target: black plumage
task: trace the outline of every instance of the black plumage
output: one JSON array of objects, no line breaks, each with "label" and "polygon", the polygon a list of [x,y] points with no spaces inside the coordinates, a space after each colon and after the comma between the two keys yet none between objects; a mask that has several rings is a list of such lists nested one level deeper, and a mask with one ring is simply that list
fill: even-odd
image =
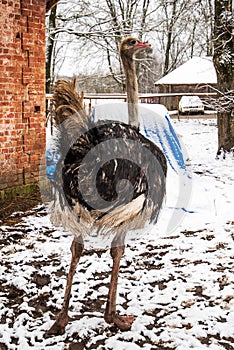
[{"label": "black plumage", "polygon": [[[120,205],[123,205],[143,194],[145,195],[145,206],[152,207],[150,221],[156,221],[158,213],[161,207],[165,191],[166,163],[165,157],[159,148],[149,140],[142,135],[137,128],[123,123],[107,121],[101,123],[93,124],[90,129],[79,137],[70,148],[64,160],[64,164],[62,172],[63,184],[63,190],[67,200],[72,207],[77,201],[89,211],[95,210],[96,214],[95,221],[107,214],[109,210],[103,212],[103,208],[99,208],[100,204],[100,197],[109,204],[112,210]],[[84,160],[85,156],[98,145],[104,142],[105,144],[104,153],[94,152],[92,159],[93,164],[90,166]],[[96,180],[93,184],[96,188],[99,195],[96,199],[93,189],[90,185],[93,176],[92,172],[96,167],[100,170],[97,173]],[[145,148],[149,151],[156,164],[155,164],[153,173],[148,173],[149,163],[150,159],[147,159],[148,152],[145,152]],[[109,140],[117,140],[114,145],[116,149],[106,147]],[[126,180],[125,185],[122,189],[117,185],[122,180]],[[80,168],[84,168],[82,178],[78,176]],[[112,159],[113,154],[119,154],[119,158]],[[103,158],[111,159],[102,165]],[[138,145],[137,150],[140,149],[141,153],[136,154],[136,143]],[[149,181],[152,185],[149,194],[148,187]],[[83,183],[82,191],[80,189],[79,180]],[[128,140],[135,141],[129,145]],[[114,146],[111,141],[108,146]],[[123,142],[117,142],[119,138]],[[83,197],[82,192],[85,196],[86,200]],[[128,194],[133,194],[130,198]],[[111,205],[114,200],[114,206]]]}]

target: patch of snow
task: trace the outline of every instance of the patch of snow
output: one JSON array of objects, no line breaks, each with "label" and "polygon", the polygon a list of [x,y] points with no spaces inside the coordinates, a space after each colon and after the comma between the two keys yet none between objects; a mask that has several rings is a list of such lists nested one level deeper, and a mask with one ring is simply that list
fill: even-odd
[{"label": "patch of snow", "polygon": [[154,83],[155,85],[164,84],[213,84],[217,83],[217,77],[213,62],[211,57],[193,57],[188,61],[180,66],[176,69],[160,79]]}]

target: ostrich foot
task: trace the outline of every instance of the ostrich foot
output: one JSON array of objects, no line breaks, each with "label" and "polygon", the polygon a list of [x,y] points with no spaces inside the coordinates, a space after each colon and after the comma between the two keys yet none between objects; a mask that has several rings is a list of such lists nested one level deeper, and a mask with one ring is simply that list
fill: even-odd
[{"label": "ostrich foot", "polygon": [[130,330],[133,322],[135,318],[133,317],[135,316],[121,316],[116,314],[116,315],[113,316],[113,322],[120,330],[125,331]]},{"label": "ostrich foot", "polygon": [[130,330],[133,322],[135,318],[133,317],[135,316],[121,316],[117,314],[113,314],[115,315],[106,315],[105,317],[105,321],[108,323],[113,323],[122,331],[126,331]]},{"label": "ostrich foot", "polygon": [[60,313],[57,318],[53,325],[51,327],[47,332],[46,330],[46,336],[59,335],[63,335],[65,332],[65,328],[68,323],[68,316],[61,313]]}]

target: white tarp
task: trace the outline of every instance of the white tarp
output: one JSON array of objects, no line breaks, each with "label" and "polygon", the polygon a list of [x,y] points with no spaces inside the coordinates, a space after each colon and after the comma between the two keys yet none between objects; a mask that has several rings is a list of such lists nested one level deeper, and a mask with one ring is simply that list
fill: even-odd
[{"label": "white tarp", "polygon": [[[178,172],[178,169],[185,169],[185,165],[182,146],[174,129],[171,123],[168,111],[165,106],[158,104],[143,104],[139,104],[139,111],[140,131],[145,137],[149,139],[161,148],[165,155],[169,164],[174,171]],[[127,103],[122,102],[112,103],[114,102],[100,105],[96,105],[93,109],[92,116],[92,121],[105,120],[114,120],[126,123],[128,123],[128,112]]]}]

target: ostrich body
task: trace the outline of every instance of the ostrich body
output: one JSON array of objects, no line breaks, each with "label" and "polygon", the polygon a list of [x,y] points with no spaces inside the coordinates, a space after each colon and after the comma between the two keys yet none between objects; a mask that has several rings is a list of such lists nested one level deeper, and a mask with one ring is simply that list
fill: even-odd
[{"label": "ostrich body", "polygon": [[[104,317],[107,323],[113,323],[121,330],[129,330],[134,320],[134,316],[119,316],[116,311],[116,297],[120,260],[124,252],[124,240],[128,231],[143,228],[146,222],[156,222],[164,198],[167,167],[166,160],[162,152],[156,145],[139,133],[138,124],[138,88],[134,61],[134,57],[136,53],[150,46],[149,44],[140,42],[137,38],[128,37],[122,40],[120,47],[120,54],[126,77],[128,103],[129,125],[118,121],[107,121],[90,124],[81,102],[83,98],[76,93],[74,84],[67,81],[58,81],[55,86],[52,103],[56,122],[60,131],[59,142],[60,151],[62,156],[57,166],[55,185],[58,199],[55,204],[52,222],[68,227],[74,233],[75,237],[71,246],[72,258],[67,280],[63,306],[53,326],[46,333],[50,335],[63,334],[68,321],[68,309],[73,277],[84,248],[83,237],[95,231],[97,235],[113,235],[110,252],[113,260],[113,264],[108,297]],[[89,185],[95,180],[96,193]],[[104,150],[100,151],[98,147],[104,144]],[[118,187],[118,183],[124,180],[124,185]],[[85,158],[94,151],[94,155],[90,158]],[[152,156],[155,161],[155,165],[152,169]],[[96,172],[94,164],[100,169]],[[107,160],[103,164],[102,157]]]}]

